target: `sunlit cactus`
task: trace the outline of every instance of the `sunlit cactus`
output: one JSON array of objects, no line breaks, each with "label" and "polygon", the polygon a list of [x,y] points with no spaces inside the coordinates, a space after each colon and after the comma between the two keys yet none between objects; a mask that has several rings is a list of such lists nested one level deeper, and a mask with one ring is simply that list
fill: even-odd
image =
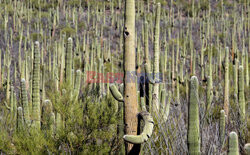
[{"label": "sunlit cactus", "polygon": [[[160,79],[159,68],[159,62],[160,52],[159,43],[160,25],[160,20],[161,8],[161,4],[159,3],[157,3],[156,16],[155,20],[154,37],[154,64],[153,68],[154,76],[154,80],[158,81]],[[155,85],[154,83],[153,89],[152,100],[152,104],[153,112],[155,112],[159,110],[159,85],[157,82]]]},{"label": "sunlit cactus", "polygon": [[38,129],[40,129],[40,121],[41,117],[40,110],[40,50],[39,43],[37,40],[35,43],[34,55],[33,66],[33,71],[32,88],[32,117],[31,117],[33,121],[33,126]]},{"label": "sunlit cactus", "polygon": [[67,43],[66,53],[65,62],[65,69],[66,67],[65,73],[65,77],[66,81],[70,86],[72,83],[72,50],[73,42],[72,38],[68,38]]},{"label": "sunlit cactus", "polygon": [[220,113],[219,127],[220,141],[220,145],[222,146],[224,142],[225,136],[225,116],[226,118],[224,110],[221,110]]},{"label": "sunlit cactus", "polygon": [[245,144],[244,148],[247,155],[249,155],[250,153],[250,143],[246,143],[248,144]]},{"label": "sunlit cactus", "polygon": [[229,152],[228,150],[228,155],[239,155],[239,148],[238,144],[239,146],[238,142],[238,138],[237,133],[233,132],[232,131],[229,135],[229,150],[228,148]]},{"label": "sunlit cactus", "polygon": [[239,66],[238,77],[238,86],[239,84],[238,89],[238,97],[240,112],[239,112],[241,120],[244,121],[245,119],[245,112],[246,114],[245,107],[245,102],[244,87],[244,76],[243,72],[244,74],[243,66]]},{"label": "sunlit cactus", "polygon": [[25,79],[21,79],[21,99],[23,107],[23,111],[24,119],[25,122],[28,126],[30,123],[30,115],[29,106],[27,92],[26,87],[26,83]]},{"label": "sunlit cactus", "polygon": [[227,115],[228,116],[227,119],[230,116],[228,115],[229,113],[229,51],[228,47],[226,47],[225,54],[225,67],[224,65],[225,69],[225,80],[224,84],[225,82],[224,87],[224,105],[225,115]]},{"label": "sunlit cactus", "polygon": [[198,88],[198,80],[196,76],[193,76],[191,77],[190,86],[189,102],[188,109],[188,134],[187,138],[188,146],[188,151],[190,155],[193,155],[200,154],[200,141],[199,116],[199,109],[198,105],[199,101]]},{"label": "sunlit cactus", "polygon": [[206,112],[207,116],[210,110],[211,105],[213,100],[213,90],[212,81],[212,77],[208,76],[207,78],[207,82],[206,95],[206,110],[207,108]]}]

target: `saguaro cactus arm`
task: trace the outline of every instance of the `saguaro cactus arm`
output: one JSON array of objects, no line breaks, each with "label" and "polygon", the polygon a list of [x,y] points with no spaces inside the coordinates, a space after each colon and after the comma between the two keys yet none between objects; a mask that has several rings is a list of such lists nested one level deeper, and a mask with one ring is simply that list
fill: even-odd
[{"label": "saguaro cactus arm", "polygon": [[153,131],[154,123],[153,119],[149,112],[145,111],[143,111],[138,114],[141,116],[145,123],[145,125],[143,129],[143,132],[139,135],[124,135],[123,139],[127,142],[134,144],[141,144],[147,141],[151,136]]},{"label": "saguaro cactus arm", "polygon": [[123,100],[123,96],[122,95],[114,84],[112,84],[111,83],[110,88],[111,93],[116,100],[120,102],[121,102],[125,101]]}]

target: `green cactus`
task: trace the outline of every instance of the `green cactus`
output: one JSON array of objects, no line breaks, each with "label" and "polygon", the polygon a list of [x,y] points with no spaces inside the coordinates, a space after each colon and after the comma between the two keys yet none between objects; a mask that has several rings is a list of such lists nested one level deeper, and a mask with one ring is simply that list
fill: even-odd
[{"label": "green cactus", "polygon": [[142,112],[143,111],[147,111],[145,103],[144,97],[140,97],[140,103]]},{"label": "green cactus", "polygon": [[74,84],[74,94],[75,100],[77,100],[80,92],[81,77],[81,72],[82,71],[78,70],[76,72],[75,84],[74,82],[75,86]]},{"label": "green cactus", "polygon": [[40,54],[39,43],[37,40],[35,43],[34,55],[33,68],[32,91],[32,111],[33,127],[37,128],[35,129],[40,129]]},{"label": "green cactus", "polygon": [[219,129],[220,139],[220,146],[223,146],[225,137],[225,116],[226,118],[224,110],[221,110],[220,113]]},{"label": "green cactus", "polygon": [[189,103],[188,112],[188,133],[187,137],[188,143],[188,151],[190,155],[193,155],[200,154],[200,141],[199,122],[199,109],[198,105],[199,101],[198,88],[198,80],[196,76],[192,76],[191,78],[190,85]]},{"label": "green cactus", "polygon": [[10,105],[11,106],[10,109],[12,117],[12,118],[15,122],[16,119],[17,107],[15,100],[16,97],[14,92],[14,88],[15,87],[11,86],[11,90]]},{"label": "green cactus", "polygon": [[172,96],[170,89],[168,92],[168,100],[164,108],[164,113],[163,117],[164,121],[167,121],[169,114],[170,110],[169,112],[170,108],[170,107]]},{"label": "green cactus", "polygon": [[7,62],[7,80],[6,93],[6,101],[9,102],[10,98],[10,64],[11,63]]},{"label": "green cactus", "polygon": [[[248,62],[249,56],[248,58],[248,53],[246,50],[245,55],[245,76],[246,86],[249,87],[249,67]],[[1,86],[0,85],[0,87],[1,87]]]},{"label": "green cactus", "polygon": [[165,107],[166,103],[165,104],[166,98],[166,91],[167,90],[163,89],[161,91],[160,105],[160,110],[161,116],[164,116],[165,112],[164,114],[165,111]]},{"label": "green cactus", "polygon": [[47,130],[49,135],[52,135],[54,133],[55,117],[54,113],[53,112],[52,102],[51,104],[50,100],[45,100],[42,107],[42,128],[43,130]]},{"label": "green cactus", "polygon": [[143,111],[138,114],[141,116],[145,123],[145,125],[143,129],[143,132],[139,135],[124,135],[123,139],[128,142],[132,143],[133,144],[141,144],[147,141],[151,136],[153,131],[154,123],[152,116],[147,112],[145,111]]},{"label": "green cactus", "polygon": [[[155,19],[154,36],[154,64],[153,68],[154,76],[154,80],[158,81],[160,75],[159,74],[159,58],[160,54],[159,43],[160,25],[160,20],[161,8],[161,4],[159,3],[157,3],[156,17]],[[152,104],[153,112],[157,112],[159,109],[159,84],[157,83],[156,82],[153,86],[153,92],[152,96],[153,96],[152,100]]]},{"label": "green cactus", "polygon": [[195,52],[192,48],[191,51],[193,54],[191,62],[192,60],[192,75],[196,75],[196,50]]},{"label": "green cactus", "polygon": [[245,102],[244,87],[244,76],[243,71],[244,73],[243,66],[239,66],[238,77],[238,92],[239,90],[238,95],[239,93],[238,97],[240,112],[239,111],[241,121],[244,121],[245,119],[245,112],[246,114],[245,106]]},{"label": "green cactus", "polygon": [[212,103],[213,99],[213,90],[212,81],[212,77],[210,76],[207,77],[207,81],[206,96],[206,115],[210,114],[209,113],[210,107]]},{"label": "green cactus", "polygon": [[239,155],[238,139],[237,133],[234,132],[230,132],[229,137],[229,142],[228,155]]},{"label": "green cactus", "polygon": [[30,124],[30,115],[29,106],[27,92],[26,87],[26,83],[25,79],[21,79],[21,99],[23,107],[24,119],[25,124],[29,126]]},{"label": "green cactus", "polygon": [[1,90],[3,86],[2,85],[2,59],[1,48],[0,51],[0,90]]},{"label": "green cactus", "polygon": [[56,133],[58,133],[63,129],[63,125],[61,115],[58,111],[56,114],[56,123],[55,121],[56,125]]},{"label": "green cactus", "polygon": [[22,131],[24,128],[24,122],[23,115],[23,111],[22,107],[18,107],[17,110],[17,131]]},{"label": "green cactus", "polygon": [[124,102],[123,97],[122,95],[113,83],[112,85],[111,83],[110,88],[111,93],[115,99],[119,102],[123,102],[123,100]]},{"label": "green cactus", "polygon": [[249,155],[250,153],[250,143],[246,143],[248,144],[245,144],[244,148],[247,155]]},{"label": "green cactus", "polygon": [[233,102],[237,103],[238,101],[238,68],[239,70],[238,65],[238,59],[235,58],[235,64],[233,66],[234,71],[233,74],[234,87],[233,85],[234,91],[234,99],[235,101]]},{"label": "green cactus", "polygon": [[201,77],[203,81],[205,78],[204,64],[204,50],[205,52],[204,46],[204,42],[203,44],[204,40],[203,38],[202,41],[202,47],[200,56],[200,60],[201,72]]},{"label": "green cactus", "polygon": [[72,38],[68,38],[66,51],[65,64],[66,69],[65,72],[65,77],[66,81],[70,86],[72,83],[72,50],[73,42]]},{"label": "green cactus", "polygon": [[180,82],[179,78],[180,80],[179,76],[177,76],[176,87],[176,93],[175,104],[178,105],[180,104],[180,89],[178,88],[180,88],[179,84],[180,86],[179,82]]},{"label": "green cactus", "polygon": [[224,89],[224,106],[225,114],[227,117],[228,119],[229,115],[229,49],[230,48],[226,47],[225,54],[225,78],[224,82],[225,80]]}]

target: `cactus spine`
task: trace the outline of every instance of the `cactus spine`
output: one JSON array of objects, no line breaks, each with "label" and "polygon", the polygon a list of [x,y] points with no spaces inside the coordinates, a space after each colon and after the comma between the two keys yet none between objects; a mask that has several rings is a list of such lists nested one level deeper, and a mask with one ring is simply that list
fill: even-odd
[{"label": "cactus spine", "polygon": [[33,66],[33,72],[32,89],[32,110],[33,126],[38,129],[40,129],[40,56],[39,43],[37,40],[35,43],[34,55]]},{"label": "cactus spine", "polygon": [[237,133],[233,132],[232,131],[229,135],[229,150],[228,155],[239,155],[238,140],[238,138]]},{"label": "cactus spine", "polygon": [[191,77],[190,86],[189,104],[188,111],[188,134],[187,138],[188,140],[188,151],[190,155],[195,155],[200,154],[200,141],[199,122],[199,109],[198,105],[199,101],[198,90],[198,80],[196,76],[193,76]]}]

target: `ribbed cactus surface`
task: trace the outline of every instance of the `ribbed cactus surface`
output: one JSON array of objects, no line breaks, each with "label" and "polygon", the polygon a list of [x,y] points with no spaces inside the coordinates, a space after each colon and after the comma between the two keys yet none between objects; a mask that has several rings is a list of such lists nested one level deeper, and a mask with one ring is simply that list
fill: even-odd
[{"label": "ribbed cactus surface", "polygon": [[196,76],[192,76],[190,82],[190,89],[188,111],[188,138],[187,136],[188,144],[188,151],[190,155],[196,155],[200,154],[200,138],[199,119],[199,100],[198,87],[199,85],[198,80]]},{"label": "ribbed cactus surface", "polygon": [[238,140],[238,136],[236,132],[231,132],[229,135],[229,147],[228,151],[229,149],[228,155],[239,155],[239,147]]},{"label": "ribbed cactus surface", "polygon": [[33,121],[33,126],[38,129],[40,129],[41,124],[40,123],[41,118],[40,105],[40,49],[39,42],[37,41],[35,42],[34,53],[33,68],[32,91],[32,117],[31,117]]}]

